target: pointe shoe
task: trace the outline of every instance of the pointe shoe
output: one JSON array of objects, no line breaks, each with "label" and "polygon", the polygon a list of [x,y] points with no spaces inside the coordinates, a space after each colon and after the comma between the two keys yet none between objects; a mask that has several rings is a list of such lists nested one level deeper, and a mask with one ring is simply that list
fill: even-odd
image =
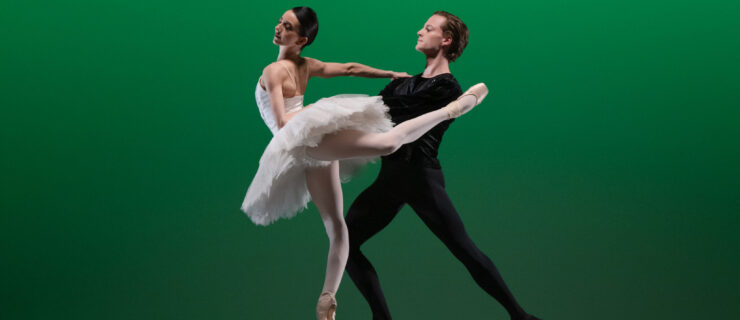
[{"label": "pointe shoe", "polygon": [[[444,107],[448,115],[448,119],[456,118],[464,114],[469,111],[475,106],[481,103],[482,101],[487,95],[490,92],[484,83],[478,83],[470,88],[454,101]],[[475,97],[476,101],[472,106],[466,106],[459,101],[464,97],[469,95]]]},{"label": "pointe shoe", "polygon": [[335,320],[335,312],[337,307],[337,303],[333,292],[325,291],[320,296],[316,308],[316,315],[318,320]]}]

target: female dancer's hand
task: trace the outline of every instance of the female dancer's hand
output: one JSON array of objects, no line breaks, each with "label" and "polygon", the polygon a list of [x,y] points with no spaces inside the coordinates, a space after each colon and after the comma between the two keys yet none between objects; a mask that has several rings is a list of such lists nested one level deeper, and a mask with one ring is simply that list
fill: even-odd
[{"label": "female dancer's hand", "polygon": [[392,74],[391,79],[394,80],[400,78],[405,78],[410,77],[412,76],[405,72],[392,72]]}]

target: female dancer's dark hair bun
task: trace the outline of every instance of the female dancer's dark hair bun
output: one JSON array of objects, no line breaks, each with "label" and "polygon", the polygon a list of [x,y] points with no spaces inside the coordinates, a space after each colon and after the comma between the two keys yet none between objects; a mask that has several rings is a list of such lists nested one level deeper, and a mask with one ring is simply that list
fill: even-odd
[{"label": "female dancer's dark hair bun", "polygon": [[300,36],[308,38],[308,41],[302,46],[305,47],[311,44],[314,40],[318,32],[319,25],[317,16],[313,9],[304,6],[302,7],[296,7],[292,8],[293,13],[295,14],[300,24],[300,27],[298,32]]}]

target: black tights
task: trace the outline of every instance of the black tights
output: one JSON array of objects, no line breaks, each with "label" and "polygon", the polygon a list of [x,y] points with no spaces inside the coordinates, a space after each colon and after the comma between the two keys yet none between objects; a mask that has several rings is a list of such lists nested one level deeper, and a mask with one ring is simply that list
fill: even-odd
[{"label": "black tights", "polygon": [[374,319],[391,319],[390,313],[381,289],[375,269],[361,251],[360,246],[367,240],[388,225],[404,204],[408,203],[427,226],[450,250],[466,267],[478,285],[503,305],[513,319],[525,319],[529,316],[524,312],[506,286],[497,269],[488,257],[480,251],[468,236],[460,218],[453,206],[444,188],[444,178],[440,169],[431,169],[410,167],[390,161],[383,161],[380,174],[374,183],[360,194],[350,207],[346,217],[350,240],[350,251],[346,269],[351,278],[370,305]]}]

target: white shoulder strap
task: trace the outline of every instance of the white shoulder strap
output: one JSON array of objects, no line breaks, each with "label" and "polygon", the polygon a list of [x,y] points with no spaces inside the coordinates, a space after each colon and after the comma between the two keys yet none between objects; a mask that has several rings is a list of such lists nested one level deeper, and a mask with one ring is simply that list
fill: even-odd
[{"label": "white shoulder strap", "polygon": [[297,84],[296,80],[290,71],[288,67],[283,64],[282,61],[279,61],[279,64],[288,72],[289,76],[294,83],[296,87],[296,90],[298,90],[298,82]]}]

